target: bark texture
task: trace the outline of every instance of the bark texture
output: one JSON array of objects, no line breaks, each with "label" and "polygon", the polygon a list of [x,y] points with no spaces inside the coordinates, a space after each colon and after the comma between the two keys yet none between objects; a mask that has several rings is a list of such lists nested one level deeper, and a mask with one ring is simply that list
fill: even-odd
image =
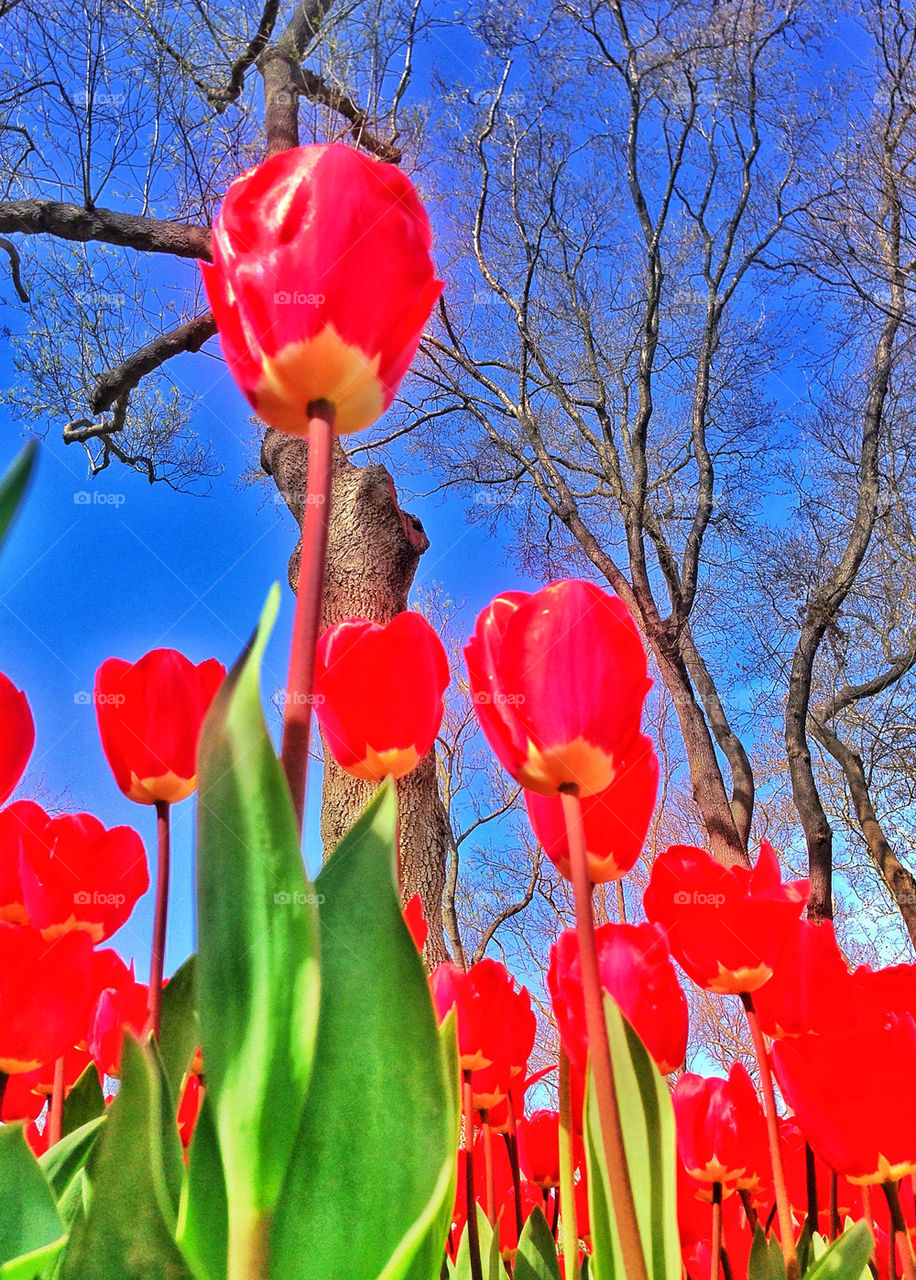
[{"label": "bark texture", "polygon": [[[383,465],[356,467],[337,443],[335,453],[326,591],[323,623],[325,627],[357,615],[383,624],[407,607],[408,595],[420,557],[430,544],[420,522],[400,508],[391,476]],[[449,958],[443,934],[442,905],[450,836],[448,821],[438,792],[434,750],[397,786],[400,806],[403,889],[405,900],[419,891],[429,931],[424,958],[431,967]],[[322,840],[326,856],[355,821],[374,792],[373,786],[344,772],[325,751],[321,822]],[[269,428],[263,440],[261,462],[298,522],[306,489],[307,443]],[[290,559],[289,580],[294,590],[298,587],[299,545]]]}]

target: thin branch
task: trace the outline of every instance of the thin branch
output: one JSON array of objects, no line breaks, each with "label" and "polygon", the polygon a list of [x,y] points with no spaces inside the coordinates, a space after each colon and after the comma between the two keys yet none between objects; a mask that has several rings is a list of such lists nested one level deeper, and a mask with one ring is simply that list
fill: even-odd
[{"label": "thin branch", "polygon": [[98,378],[90,399],[90,407],[94,413],[100,413],[110,408],[117,399],[134,388],[144,376],[152,372],[174,356],[186,352],[196,352],[217,332],[212,312],[207,311],[170,331],[159,336],[112,369],[104,373]]}]

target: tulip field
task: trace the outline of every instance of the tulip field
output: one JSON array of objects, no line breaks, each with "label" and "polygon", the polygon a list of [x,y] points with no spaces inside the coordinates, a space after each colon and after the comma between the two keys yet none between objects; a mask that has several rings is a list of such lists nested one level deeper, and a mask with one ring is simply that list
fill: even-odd
[{"label": "tulip field", "polygon": [[[752,851],[752,866],[726,865],[705,848],[674,844],[654,857],[637,919],[598,924],[595,889],[630,876],[641,858],[659,794],[660,760],[644,719],[650,681],[643,639],[624,601],[590,581],[570,578],[496,596],[478,618],[458,673],[432,623],[412,609],[383,624],[356,617],[322,629],[334,437],[370,427],[394,401],[440,293],[427,214],[409,179],[397,168],[338,142],[280,151],[230,184],[213,225],[213,263],[202,266],[225,360],[248,404],[267,425],[308,440],[308,490],[280,751],[265,721],[261,666],[281,594],[265,577],[263,611],[232,669],[162,648],[100,665],[92,692],[101,749],[119,791],[138,806],[137,827],[107,828],[89,813],[50,814],[18,787],[36,739],[28,693],[0,674],[0,1280],[746,1280],[916,1280],[916,965],[850,969],[828,921],[808,917],[809,881],[791,878],[767,839]],[[435,748],[449,682],[461,676],[492,756],[520,788],[536,842],[570,888],[576,918],[543,955],[547,991],[539,1006],[529,977],[489,954],[469,965],[423,963],[427,927],[419,897],[402,902],[398,783]],[[307,772],[318,731],[339,767],[376,788],[368,806],[310,881],[302,854]],[[165,972],[172,806],[196,803],[196,950],[175,973]],[[698,1053],[687,1070],[691,992],[722,996],[741,1017],[755,1058],[714,1076]],[[147,891],[155,898],[150,972],[137,973],[108,943]],[[30,500],[35,453],[25,450],[0,485],[0,540]],[[554,1060],[536,1069],[532,1059],[539,1018],[549,1026]]]}]

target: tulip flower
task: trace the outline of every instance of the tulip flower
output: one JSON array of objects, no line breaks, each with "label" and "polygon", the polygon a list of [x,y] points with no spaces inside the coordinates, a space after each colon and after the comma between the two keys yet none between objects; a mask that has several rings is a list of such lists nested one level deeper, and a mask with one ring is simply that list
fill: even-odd
[{"label": "tulip flower", "polygon": [[127,921],[138,899],[148,890],[149,880],[144,846],[136,831],[124,826],[106,830],[101,822],[89,814],[63,815],[52,819],[33,804],[20,831],[20,870],[23,900],[30,923],[50,940],[72,929],[85,930],[95,944],[109,937]]},{"label": "tulip flower", "polygon": [[808,897],[808,882],[803,880],[782,884],[778,859],[768,840],[763,841],[755,868],[724,867],[702,849],[673,845],[655,860],[643,902],[647,917],[664,928],[673,956],[696,983],[709,991],[737,994],[755,991],[769,980],[787,944],[794,940],[797,923]]},{"label": "tulip flower", "polygon": [[685,1073],[678,1078],[672,1096],[677,1128],[677,1151],[689,1176],[711,1190],[713,1183],[720,1183],[727,1194],[736,1189],[759,1195],[768,1182],[767,1130],[763,1110],[747,1070],[741,1063],[734,1063],[726,1079]]},{"label": "tulip flower", "polygon": [[25,694],[16,688],[6,675],[0,673],[0,805],[4,804],[17,785],[24,771],[34,745],[34,723]]},{"label": "tulip flower", "polygon": [[107,659],[97,671],[94,695],[99,731],[104,752],[119,787],[127,797],[141,804],[175,803],[191,795],[197,786],[197,746],[203,719],[226,673],[224,666],[213,658],[197,666],[176,650],[160,649],[146,654],[134,664],[115,658]]},{"label": "tulip flower", "polygon": [[852,995],[850,975],[836,941],[832,922],[799,919],[770,978],[755,994],[754,1003],[764,1032],[774,1038],[800,1035],[810,1031],[829,1030],[841,1023],[848,1012]]},{"label": "tulip flower", "polygon": [[404,919],[418,952],[422,955],[428,934],[428,925],[423,913],[422,902],[419,893],[414,893],[403,909]]},{"label": "tulip flower", "polygon": [[94,956],[90,939],[86,931],[76,930],[49,942],[35,928],[0,922],[0,1071],[10,1074],[31,1071],[59,1057],[83,1037],[93,997]]},{"label": "tulip flower", "polygon": [[456,1010],[460,1069],[470,1074],[475,1109],[487,1109],[503,1099],[520,1075],[522,1080],[537,1030],[528,990],[519,988],[500,962],[485,957],[466,972],[449,963],[438,966],[431,976],[430,983],[438,1018],[441,1023],[453,1006]]},{"label": "tulip flower", "polygon": [[441,641],[422,614],[405,610],[385,626],[356,617],[327,630],[319,640],[316,656],[315,711],[329,747],[338,764],[353,776],[378,782],[389,774],[398,779],[413,770],[433,746],[443,715],[443,695],[449,681],[448,661]]},{"label": "tulip flower", "polygon": [[147,1020],[148,998],[148,986],[135,982],[132,964],[130,970],[120,961],[106,979],[109,984],[99,992],[90,1017],[87,1046],[101,1075],[118,1077],[120,1072],[123,1035],[126,1030],[140,1038]]},{"label": "tulip flower", "polygon": [[213,223],[213,264],[201,267],[228,368],[256,413],[269,425],[296,435],[308,435],[309,404],[323,400],[333,406],[335,431],[346,434],[372,425],[389,406],[416,352],[422,332],[442,289],[430,259],[431,233],[426,213],[408,177],[398,169],[342,144],[296,147],[271,157],[233,182]]},{"label": "tulip flower", "polygon": [[911,1107],[901,1104],[900,1083],[916,1078],[916,1020],[911,1014],[890,1012],[864,1021],[859,1025],[844,1025],[825,1033],[776,1042],[772,1050],[773,1064],[781,1091],[814,1152],[827,1165],[856,1184],[883,1183],[916,1172],[916,1115]]},{"label": "tulip flower", "polygon": [[[659,767],[651,740],[639,733],[611,783],[605,790],[583,798],[581,802],[582,823],[588,858],[589,876],[594,884],[617,880],[631,869],[641,853],[654,809],[658,789]],[[527,790],[525,798],[529,819],[534,832],[548,857],[565,878],[573,878],[562,798],[558,796],[544,796]]]},{"label": "tulip flower", "polygon": [[464,649],[475,710],[488,743],[509,773],[526,789],[547,797],[571,790],[584,797],[607,790],[620,770],[638,735],[644,699],[649,687],[645,653],[636,627],[624,603],[589,582],[564,579],[533,594],[511,592],[499,597],[478,617],[475,632]]},{"label": "tulip flower", "polygon": [[186,1079],[177,1113],[177,1125],[182,1146],[187,1153],[190,1146],[203,1098],[203,1086],[199,1075],[191,1074]]},{"label": "tulip flower", "polygon": [[0,810],[0,921],[18,924],[29,924],[29,918],[25,907],[20,869],[24,839],[38,839],[38,834],[49,819],[44,810],[32,801],[20,800]]},{"label": "tulip flower", "polygon": [[0,1119],[4,1125],[23,1121],[28,1122],[38,1118],[45,1106],[46,1095],[33,1089],[33,1073],[22,1073],[9,1076],[6,1082],[0,1107]]},{"label": "tulip flower", "polygon": [[560,1117],[558,1111],[541,1110],[519,1120],[518,1125],[519,1160],[522,1172],[529,1181],[544,1190],[558,1187],[560,1180],[559,1155],[559,1127]]},{"label": "tulip flower", "polygon": [[[688,1033],[688,1003],[676,975],[662,930],[649,922],[638,925],[608,923],[595,931],[599,970],[603,989],[611,994],[664,1074],[673,1072],[685,1061]],[[580,951],[575,929],[562,932],[551,950],[548,984],[561,1038],[575,1072],[584,1075],[587,1061],[587,1040]]]}]

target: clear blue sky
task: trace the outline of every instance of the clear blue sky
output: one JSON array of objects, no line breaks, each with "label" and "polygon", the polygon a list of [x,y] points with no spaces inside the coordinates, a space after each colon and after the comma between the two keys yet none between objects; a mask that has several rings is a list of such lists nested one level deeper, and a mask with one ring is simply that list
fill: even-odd
[{"label": "clear blue sky", "polygon": [[[107,825],[129,823],[139,830],[153,856],[154,812],[120,795],[100,748],[90,695],[97,666],[109,655],[135,660],[152,647],[176,647],[198,662],[214,655],[230,666],[253,627],[271,583],[279,579],[285,587],[279,625],[266,655],[264,699],[284,686],[294,599],[286,584],[286,562],[296,540],[295,522],[270,486],[239,489],[237,479],[251,464],[248,409],[221,361],[202,353],[173,362],[173,372],[204,397],[195,426],[203,437],[211,436],[224,470],[206,497],[177,494],[116,464],[92,481],[87,478],[85,452],[78,446],[64,447],[53,428],[41,446],[34,484],[0,561],[0,669],[27,692],[36,723],[36,747],[16,797],[33,797],[50,808],[92,812]],[[420,563],[416,586],[444,583],[453,599],[467,600],[468,625],[495,591],[520,582],[483,528],[467,525],[460,498],[407,501],[406,506],[421,517],[433,544]],[[172,972],[193,947],[193,872],[191,852],[194,800],[174,807],[172,894],[166,970]],[[113,943],[127,960],[136,958],[139,977],[147,977],[153,894],[148,893]],[[25,439],[9,419],[0,426],[0,468],[11,462]],[[314,769],[309,799],[312,829],[308,863],[313,872],[319,857],[314,830],[320,799],[320,773]],[[13,380],[8,354],[0,359],[0,378]],[[268,705],[268,720],[278,730],[278,714]]]}]

